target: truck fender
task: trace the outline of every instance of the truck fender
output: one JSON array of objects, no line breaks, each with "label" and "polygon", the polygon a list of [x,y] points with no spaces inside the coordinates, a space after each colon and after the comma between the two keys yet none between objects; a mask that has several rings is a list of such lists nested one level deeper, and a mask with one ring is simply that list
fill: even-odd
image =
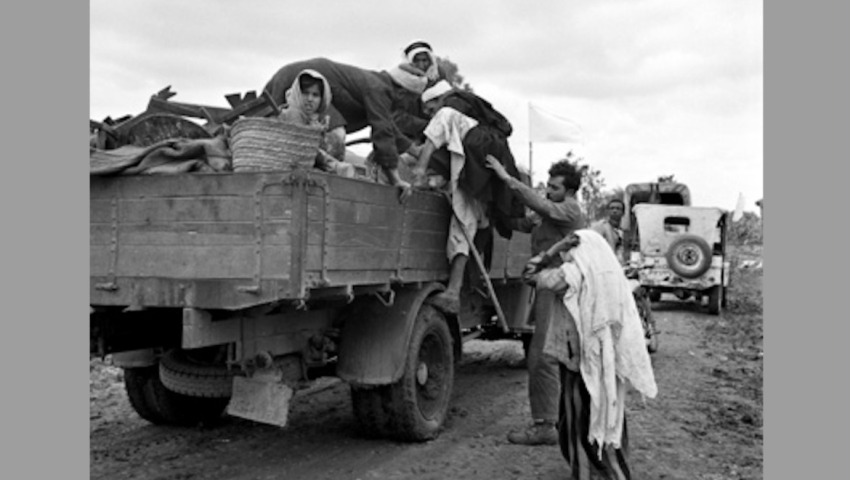
[{"label": "truck fender", "polygon": [[146,367],[156,365],[158,360],[157,352],[153,349],[140,349],[120,352],[112,354],[112,365],[123,368],[129,368]]},{"label": "truck fender", "polygon": [[[358,298],[344,315],[344,322],[341,333],[337,369],[337,376],[348,383],[358,385],[384,385],[393,383],[401,378],[408,351],[408,346],[417,314],[424,301],[431,295],[445,289],[443,285],[435,282],[419,287],[402,287],[396,292],[394,302],[387,307],[374,297]],[[459,347],[460,331],[456,320],[448,319],[449,327],[455,340],[455,350]]]}]

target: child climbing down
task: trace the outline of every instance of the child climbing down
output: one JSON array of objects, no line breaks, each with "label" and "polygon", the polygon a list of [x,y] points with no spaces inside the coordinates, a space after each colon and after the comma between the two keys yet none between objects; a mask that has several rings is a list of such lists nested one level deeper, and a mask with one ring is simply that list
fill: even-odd
[{"label": "child climbing down", "polygon": [[354,176],[354,166],[344,162],[345,148],[344,142],[345,134],[344,126],[328,131],[329,121],[328,109],[331,104],[331,92],[329,84],[323,75],[314,70],[306,69],[298,74],[292,85],[285,93],[287,106],[280,111],[279,118],[287,122],[321,129],[324,133],[316,159],[316,168],[350,178]]}]

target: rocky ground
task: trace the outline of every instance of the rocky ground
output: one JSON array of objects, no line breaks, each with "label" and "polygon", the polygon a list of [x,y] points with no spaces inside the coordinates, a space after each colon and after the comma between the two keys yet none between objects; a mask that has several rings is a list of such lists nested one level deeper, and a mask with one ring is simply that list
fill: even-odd
[{"label": "rocky ground", "polygon": [[[504,435],[529,421],[525,371],[522,366],[522,348],[518,341],[471,341],[464,346],[464,357],[457,371],[451,409],[444,432],[435,440],[418,445],[365,438],[359,433],[352,415],[347,385],[340,383],[308,396],[294,398],[288,427],[281,429],[228,417],[216,425],[182,428],[153,426],[138,417],[127,402],[121,371],[98,359],[91,360],[90,391],[90,472],[93,479],[400,479],[561,479],[569,472],[557,447],[526,447],[509,444]],[[682,302],[666,295],[653,306],[661,336],[660,349],[652,357],[660,395],[645,401],[633,392],[627,403],[632,450],[631,465],[635,478],[697,480],[762,479],[762,409],[763,347],[761,293],[762,276],[761,245],[735,248],[731,256],[733,268],[728,309],[720,316],[712,316],[694,302]]]}]

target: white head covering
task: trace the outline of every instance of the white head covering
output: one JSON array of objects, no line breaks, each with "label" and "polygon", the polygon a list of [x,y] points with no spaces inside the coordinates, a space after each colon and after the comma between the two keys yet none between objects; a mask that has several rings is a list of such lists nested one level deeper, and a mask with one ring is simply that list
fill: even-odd
[{"label": "white head covering", "polygon": [[[304,124],[327,124],[328,120],[326,113],[332,102],[332,96],[329,83],[325,77],[317,71],[310,69],[300,71],[294,80],[291,86],[285,93],[287,108],[281,112],[281,118],[295,119],[300,118]],[[309,115],[303,111],[303,97],[300,87],[300,77],[307,76],[312,77],[321,81],[322,99],[321,103],[315,112]]]},{"label": "white head covering", "polygon": [[421,98],[422,102],[424,103],[441,96],[451,91],[453,88],[449,82],[445,80],[441,80],[431,87],[427,89],[422,93]]},{"label": "white head covering", "polygon": [[427,71],[423,72],[430,82],[437,80],[439,73],[436,57],[434,55],[431,46],[427,43],[423,41],[416,41],[407,46],[403,51],[404,57],[412,67],[414,56],[420,53],[426,53],[429,57],[431,61],[431,65]]}]

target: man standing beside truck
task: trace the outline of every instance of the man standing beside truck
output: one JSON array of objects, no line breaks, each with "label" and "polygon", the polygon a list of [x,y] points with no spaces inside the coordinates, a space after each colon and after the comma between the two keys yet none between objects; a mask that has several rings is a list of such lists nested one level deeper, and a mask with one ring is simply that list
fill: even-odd
[{"label": "man standing beside truck", "polygon": [[624,256],[623,239],[623,232],[620,227],[621,221],[625,211],[625,203],[617,197],[609,200],[606,206],[608,217],[593,223],[590,228],[596,231],[608,242],[620,262],[623,263],[627,260]]},{"label": "man standing beside truck", "polygon": [[[524,218],[512,221],[512,227],[517,231],[531,232],[532,256],[538,255],[546,251],[557,242],[576,230],[585,227],[585,219],[575,195],[581,185],[581,172],[574,164],[565,159],[554,163],[550,166],[545,198],[541,197],[533,188],[510,176],[496,159],[488,156],[486,160],[489,168],[507,185],[532,212]],[[508,439],[511,443],[527,445],[553,445],[558,443],[558,434],[555,426],[558,419],[559,398],[561,386],[559,360],[543,352],[544,341],[552,315],[563,315],[564,305],[552,290],[537,290],[533,312],[535,327],[527,353],[529,377],[529,398],[533,422],[531,426],[521,431],[509,432]],[[554,266],[560,263],[559,259],[553,259]]]}]

